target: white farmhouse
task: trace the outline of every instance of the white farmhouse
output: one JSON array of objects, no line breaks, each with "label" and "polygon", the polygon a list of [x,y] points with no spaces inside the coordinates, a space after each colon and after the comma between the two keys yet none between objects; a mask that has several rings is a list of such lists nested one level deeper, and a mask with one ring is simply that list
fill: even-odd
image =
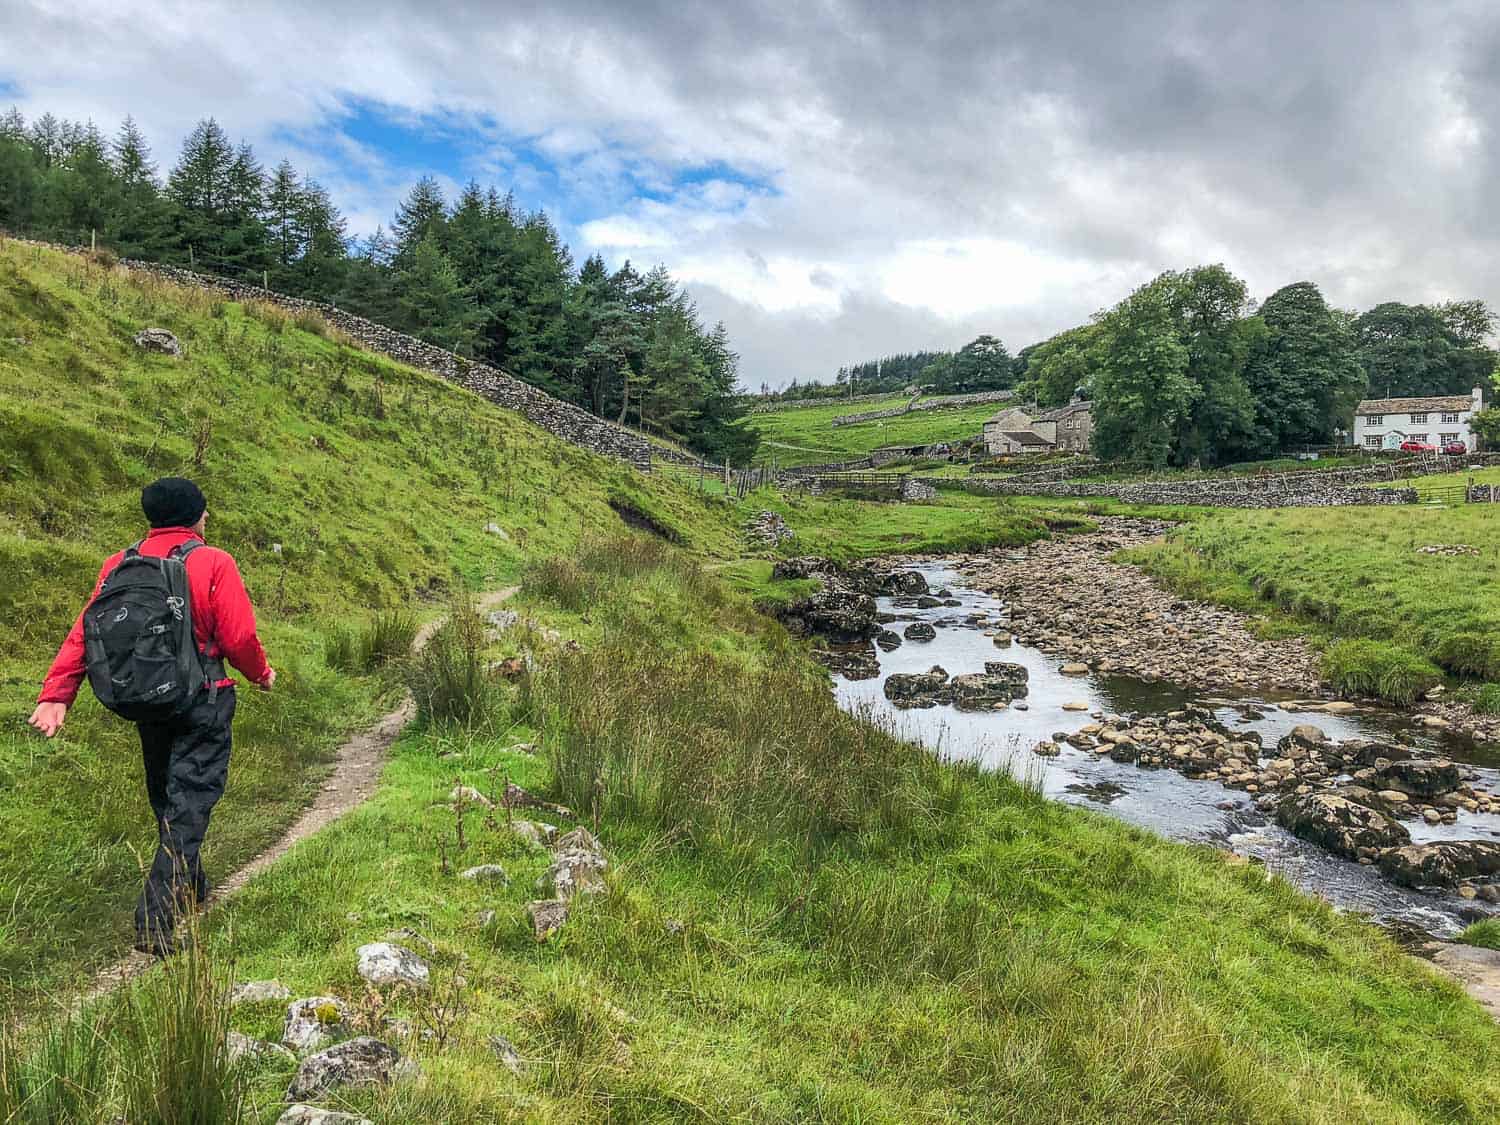
[{"label": "white farmhouse", "polygon": [[1461,441],[1470,452],[1478,447],[1469,423],[1472,415],[1483,408],[1482,390],[1476,386],[1470,396],[1448,396],[1362,400],[1355,411],[1353,439],[1356,446],[1378,450],[1395,450],[1405,441],[1416,441],[1434,445],[1440,448]]}]

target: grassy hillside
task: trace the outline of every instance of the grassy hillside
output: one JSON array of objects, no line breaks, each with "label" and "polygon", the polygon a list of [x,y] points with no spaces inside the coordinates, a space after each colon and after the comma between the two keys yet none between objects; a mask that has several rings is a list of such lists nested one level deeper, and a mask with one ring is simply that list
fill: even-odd
[{"label": "grassy hillside", "polygon": [[906,415],[834,428],[830,421],[837,416],[899,407],[909,400],[901,395],[887,400],[853,404],[823,405],[748,416],[748,423],[760,433],[763,443],[757,458],[759,463],[768,463],[773,456],[778,464],[792,466],[856,458],[880,446],[925,444],[974,438],[979,434],[984,421],[995,414],[1003,404],[984,404],[913,412]]},{"label": "grassy hillside", "polygon": [[[198,479],[209,500],[209,539],[235,553],[260,612],[267,648],[283,676],[274,695],[241,691],[234,770],[205,855],[211,870],[224,872],[268,843],[312,792],[337,736],[370,717],[387,684],[332,673],[318,655],[332,624],[363,621],[380,606],[433,614],[455,591],[508,585],[528,557],[568,551],[586,534],[620,526],[611,499],[645,509],[699,550],[729,551],[737,538],[724,505],[560,443],[520,419],[443,382],[328,338],[321,321],[292,322],[274,307],[251,308],[20,244],[0,245],[0,665],[0,885],[12,889],[0,917],[0,980],[27,989],[85,969],[123,944],[140,855],[154,837],[141,788],[133,730],[99,709],[86,688],[60,739],[44,744],[24,727],[42,673],[87,594],[103,557],[143,535],[138,490],[156,476],[179,473]],[[182,361],[141,351],[131,341],[147,325],[171,329],[186,347]],[[491,521],[509,532],[506,539],[483,531]]]},{"label": "grassy hillside", "polygon": [[[224,1026],[275,1039],[283,1005],[223,1006],[226,981],[277,976],[299,995],[334,994],[352,1006],[357,1030],[391,1038],[421,1066],[414,1081],[317,1099],[384,1122],[611,1121],[1486,1121],[1500,1097],[1500,1031],[1453,985],[1412,962],[1378,931],[1212,850],[1171,844],[1103,816],[1046,802],[1021,782],[952,765],[834,707],[823,671],[751,599],[777,593],[763,551],[746,558],[738,526],[749,512],[772,505],[799,531],[790,547],[840,555],[1024,541],[1063,525],[1045,503],[956,496],[929,507],[753,497],[737,509],[670,473],[650,478],[568,448],[466,394],[262,311],[131,279],[66,257],[0,247],[0,320],[26,342],[0,339],[0,407],[7,422],[1,524],[0,705],[0,979],[32,1023],[21,1041],[0,1030],[0,1120],[274,1122],[293,1066],[271,1056],[231,1066],[223,1055]],[[148,831],[130,731],[85,700],[55,744],[23,732],[36,679],[104,554],[135,534],[138,485],[169,470],[198,476],[210,497],[210,537],[241,557],[287,690],[244,694],[230,789],[211,834],[210,874],[222,874],[272,836],[313,788],[333,741],[395,694],[398,670],[335,674],[323,652],[331,635],[382,607],[437,613],[455,591],[520,582],[519,607],[536,625],[491,638],[462,614],[402,676],[469,714],[413,726],[367,804],[293,851],[202,924],[203,959],[180,958],[68,1024],[52,996],[120,946]],[[498,795],[510,780],[569,805],[606,844],[610,894],[579,900],[561,933],[538,944],[523,912],[548,859],[510,831],[506,813],[447,803],[455,781]],[[400,928],[433,966],[428,996],[368,993],[354,972],[354,949]],[[139,354],[129,339],[147,323],[172,328],[189,347],[182,362]],[[610,501],[644,510],[684,545],[624,531]],[[480,674],[493,661],[528,651],[535,671],[508,682]],[[506,882],[471,883],[456,872],[501,863]],[[399,1037],[386,1017],[409,1019],[432,1036]],[[493,1036],[515,1044],[516,1071],[497,1059]]]}]

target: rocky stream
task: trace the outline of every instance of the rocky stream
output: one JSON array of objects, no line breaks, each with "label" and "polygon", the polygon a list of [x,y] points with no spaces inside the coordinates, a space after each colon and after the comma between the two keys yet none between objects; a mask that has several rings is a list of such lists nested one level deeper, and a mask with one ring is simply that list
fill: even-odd
[{"label": "rocky stream", "polygon": [[1099,532],[981,555],[899,560],[841,571],[816,558],[779,563],[779,575],[821,577],[823,590],[787,610],[788,627],[821,638],[818,649],[833,670],[837,700],[948,756],[974,758],[1028,780],[1056,799],[1097,808],[1175,839],[1213,844],[1262,864],[1341,908],[1365,913],[1409,939],[1453,937],[1466,923],[1500,913],[1500,748],[1464,734],[1463,724],[1435,713],[1407,713],[1330,698],[1318,682],[1315,654],[1298,640],[1260,641],[1240,614],[1180,601],[1133,568],[1106,561],[1112,550],[1160,530],[1139,521],[1108,521]]}]

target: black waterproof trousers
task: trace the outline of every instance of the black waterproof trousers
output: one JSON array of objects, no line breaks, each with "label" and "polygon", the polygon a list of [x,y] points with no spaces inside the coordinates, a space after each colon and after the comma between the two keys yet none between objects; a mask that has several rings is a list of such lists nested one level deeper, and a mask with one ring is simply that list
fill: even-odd
[{"label": "black waterproof trousers", "polygon": [[231,727],[236,701],[233,687],[221,687],[213,699],[205,690],[187,713],[166,723],[138,723],[143,753],[147,792],[159,831],[159,844],[136,909],[137,947],[160,952],[169,951],[177,917],[207,897],[208,888],[199,857],[212,810],[224,792],[231,750]]}]

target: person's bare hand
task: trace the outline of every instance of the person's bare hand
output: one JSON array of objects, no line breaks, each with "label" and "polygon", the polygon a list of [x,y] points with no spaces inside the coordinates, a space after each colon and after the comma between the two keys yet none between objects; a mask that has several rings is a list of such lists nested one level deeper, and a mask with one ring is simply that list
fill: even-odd
[{"label": "person's bare hand", "polygon": [[67,705],[59,702],[44,702],[37,705],[29,720],[29,724],[47,738],[53,737],[63,725],[67,711]]},{"label": "person's bare hand", "polygon": [[277,678],[277,674],[274,668],[270,668],[265,676],[257,685],[260,690],[267,692],[271,691]]}]

